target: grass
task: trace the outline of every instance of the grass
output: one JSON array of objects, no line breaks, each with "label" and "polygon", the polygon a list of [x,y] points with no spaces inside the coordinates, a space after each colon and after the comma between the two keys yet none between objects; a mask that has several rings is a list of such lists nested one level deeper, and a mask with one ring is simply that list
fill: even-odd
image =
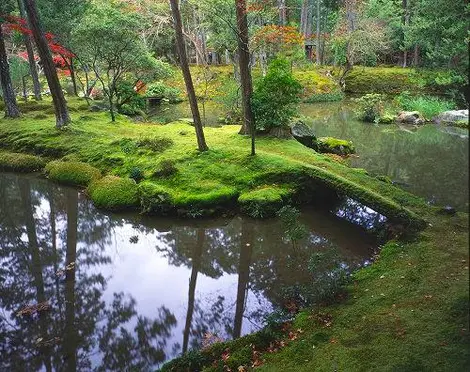
[{"label": "grass", "polygon": [[[412,211],[414,204],[421,205],[423,201],[393,186],[384,184],[324,155],[318,154],[293,140],[284,140],[268,137],[259,137],[257,143],[258,157],[249,156],[250,138],[236,134],[239,128],[235,126],[225,126],[221,128],[205,128],[205,133],[210,150],[201,154],[197,151],[194,130],[188,123],[176,122],[165,126],[151,123],[134,123],[122,116],[118,116],[116,123],[111,123],[107,112],[92,113],[78,108],[83,107],[83,100],[69,98],[69,104],[76,109],[72,112],[73,123],[64,130],[55,130],[53,115],[47,120],[37,120],[32,117],[38,113],[26,113],[18,120],[0,120],[0,136],[3,146],[11,151],[28,153],[64,161],[86,163],[98,169],[104,174],[128,178],[138,169],[145,182],[149,182],[168,192],[173,211],[192,214],[200,213],[202,209],[213,209],[221,204],[232,204],[241,194],[261,188],[285,184],[290,185],[292,195],[307,189],[329,188],[371,206],[381,213],[407,224],[423,225],[423,219]],[[171,163],[171,172],[162,171],[162,164]],[[146,192],[147,202],[153,198]]]},{"label": "grass", "polygon": [[455,104],[451,101],[443,99],[438,97],[430,96],[413,96],[409,94],[401,93],[396,99],[400,108],[406,111],[418,111],[423,115],[425,119],[430,120],[434,117],[441,113],[446,111],[453,110],[456,108]]}]

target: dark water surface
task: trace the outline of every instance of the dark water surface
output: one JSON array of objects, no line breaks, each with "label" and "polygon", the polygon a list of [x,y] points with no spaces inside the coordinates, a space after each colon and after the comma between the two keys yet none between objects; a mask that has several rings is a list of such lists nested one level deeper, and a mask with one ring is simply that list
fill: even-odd
[{"label": "dark water surface", "polygon": [[200,347],[211,334],[226,340],[257,330],[263,325],[265,316],[286,302],[284,288],[310,283],[315,276],[332,270],[328,262],[313,273],[307,269],[309,258],[318,253],[336,252],[341,265],[353,268],[368,263],[378,245],[375,237],[368,231],[382,218],[350,201],[335,211],[337,216],[309,210],[304,211],[300,220],[307,228],[308,236],[294,246],[285,235],[283,225],[277,220],[257,221],[240,217],[194,221],[144,217],[137,214],[106,214],[96,210],[83,194],[72,188],[61,187],[36,177],[0,173],[0,371],[150,371],[185,350]]},{"label": "dark water surface", "polygon": [[[317,137],[330,136],[353,141],[357,151],[357,156],[351,158],[351,166],[365,169],[373,175],[386,175],[399,186],[425,199],[431,203],[441,205],[450,205],[461,210],[468,210],[469,190],[469,153],[468,130],[464,129],[438,126],[430,124],[417,128],[411,126],[385,125],[377,125],[360,122],[354,118],[354,104],[350,99],[341,102],[306,104],[300,104],[300,114],[304,116],[306,121],[313,129]],[[186,103],[175,105],[162,105],[156,109],[154,119],[167,123],[185,117],[191,117],[190,110]],[[224,109],[213,102],[206,102],[206,125],[217,125],[217,118],[223,115]]]}]

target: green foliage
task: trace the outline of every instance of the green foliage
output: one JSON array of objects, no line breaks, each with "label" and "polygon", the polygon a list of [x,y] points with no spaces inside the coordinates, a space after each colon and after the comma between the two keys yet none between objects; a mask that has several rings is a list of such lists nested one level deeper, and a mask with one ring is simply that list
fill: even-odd
[{"label": "green foliage", "polygon": [[395,100],[402,110],[409,111],[417,111],[421,113],[428,121],[440,113],[447,111],[456,109],[456,105],[451,101],[442,98],[430,96],[416,96],[412,95],[408,92],[403,92],[397,96]]},{"label": "green foliage", "polygon": [[45,165],[45,161],[39,157],[35,156],[18,153],[4,152],[0,150],[0,171],[27,172],[33,172],[41,170]]},{"label": "green foliage", "polygon": [[116,87],[116,104],[118,111],[122,114],[133,116],[132,115],[142,114],[146,107],[146,103],[144,97],[136,92],[132,83],[125,81],[120,81]]},{"label": "green foliage", "polygon": [[269,130],[275,127],[287,127],[291,119],[297,115],[297,109],[296,105],[300,100],[299,96],[303,87],[293,78],[288,62],[284,60],[274,60],[270,65],[267,74],[256,84],[252,99],[252,107],[255,118],[256,124],[258,130]]},{"label": "green foliage", "polygon": [[164,215],[168,213],[174,209],[171,194],[169,190],[165,187],[154,183],[149,181],[145,181],[139,184],[139,191],[142,211],[145,213],[154,214]]},{"label": "green foliage", "polygon": [[152,151],[157,153],[161,153],[165,151],[173,146],[174,142],[171,138],[163,137],[148,137],[150,138],[145,138],[139,139],[136,143],[136,147],[146,148]]},{"label": "green foliage", "polygon": [[146,96],[159,99],[167,99],[171,103],[177,103],[182,101],[181,92],[178,88],[174,87],[170,87],[166,85],[162,82],[154,82],[156,83],[149,84],[146,91]]},{"label": "green foliage", "polygon": [[384,100],[381,94],[370,93],[363,96],[353,100],[357,103],[356,113],[357,117],[361,120],[366,122],[377,123],[381,120],[380,119],[384,112]]},{"label": "green foliage", "polygon": [[129,178],[133,179],[136,183],[138,183],[142,180],[144,179],[144,174],[142,170],[139,167],[133,166],[130,171]]},{"label": "green foliage", "polygon": [[261,188],[241,194],[238,199],[242,212],[243,212],[254,218],[262,218],[273,217],[280,208],[284,205],[291,195],[291,190],[286,187],[283,188],[275,186],[266,186]]},{"label": "green foliage", "polygon": [[114,176],[106,176],[91,183],[88,188],[88,192],[91,198],[97,207],[109,210],[128,210],[137,208],[140,205],[138,193],[138,188],[135,181],[129,178],[122,178]]},{"label": "green foliage", "polygon": [[64,184],[76,186],[88,186],[91,182],[100,178],[102,173],[96,168],[88,164],[80,162],[51,161],[46,166],[45,171],[49,179]]}]

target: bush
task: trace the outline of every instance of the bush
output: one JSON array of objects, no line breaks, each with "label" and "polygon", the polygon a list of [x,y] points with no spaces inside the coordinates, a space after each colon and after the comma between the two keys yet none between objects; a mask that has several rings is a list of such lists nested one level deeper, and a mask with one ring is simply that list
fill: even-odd
[{"label": "bush", "polygon": [[45,161],[39,157],[35,156],[22,154],[18,153],[0,152],[0,171],[26,172],[33,172],[41,170],[45,166]]},{"label": "bush", "polygon": [[290,66],[288,61],[278,59],[273,61],[270,65],[266,76],[257,83],[252,98],[252,106],[258,130],[269,130],[275,127],[287,127],[291,119],[297,115],[297,109],[296,105],[300,100],[299,96],[303,87],[300,84],[293,76],[290,70]]},{"label": "bush", "polygon": [[181,95],[181,91],[177,88],[171,87],[166,86],[163,82],[158,82],[150,84],[147,88],[146,96],[159,99],[167,99],[171,103],[177,103],[182,101]]},{"label": "bush", "polygon": [[421,113],[425,118],[425,119],[429,120],[440,113],[447,111],[452,110],[456,108],[455,104],[451,101],[443,99],[438,97],[428,96],[414,96],[409,93],[405,91],[401,93],[397,98],[396,96],[396,101],[401,108],[406,111],[417,111]]},{"label": "bush", "polygon": [[242,194],[238,199],[242,212],[243,212],[254,218],[265,218],[274,216],[276,213],[283,205],[290,196],[290,190],[273,186],[266,186],[266,187],[252,191],[247,192]]},{"label": "bush", "polygon": [[380,94],[371,93],[363,96],[354,100],[357,104],[356,114],[359,119],[366,122],[377,123],[380,121],[380,117],[384,114],[384,109],[383,96]]},{"label": "bush", "polygon": [[96,168],[88,164],[80,162],[74,162],[52,161],[46,165],[45,171],[49,179],[64,184],[78,186],[88,186],[93,181],[101,177],[101,172]]},{"label": "bush", "polygon": [[146,103],[144,97],[136,92],[132,83],[127,82],[123,82],[118,85],[116,90],[117,100],[117,108],[119,113],[131,116],[133,115],[142,114],[146,107]]},{"label": "bush", "polygon": [[130,178],[137,182],[138,184],[144,177],[143,171],[138,167],[132,167],[130,171],[129,179]]},{"label": "bush", "polygon": [[88,192],[91,198],[97,207],[112,210],[119,210],[134,209],[140,205],[139,201],[138,188],[134,180],[127,178],[121,178],[113,176],[107,176],[91,183],[88,189]]}]

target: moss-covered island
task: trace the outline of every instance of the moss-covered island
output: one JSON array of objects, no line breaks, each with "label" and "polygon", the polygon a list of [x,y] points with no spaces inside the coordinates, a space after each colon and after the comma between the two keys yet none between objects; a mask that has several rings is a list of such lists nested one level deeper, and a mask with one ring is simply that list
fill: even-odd
[{"label": "moss-covered island", "polygon": [[382,371],[421,370],[462,371],[468,364],[468,214],[462,213],[448,214],[393,185],[382,177],[373,177],[362,170],[349,167],[332,155],[320,154],[294,140],[260,136],[257,140],[258,155],[249,157],[249,138],[238,134],[239,127],[204,128],[210,151],[197,152],[193,126],[183,121],[163,125],[146,122],[135,122],[121,115],[113,124],[106,112],[90,112],[84,100],[69,99],[73,122],[61,131],[54,128],[52,114],[46,113],[49,102],[21,104],[22,118],[14,120],[0,119],[0,167],[1,171],[32,172],[41,170],[52,181],[86,188],[88,194],[98,207],[110,210],[135,210],[158,215],[173,214],[192,217],[239,210],[253,217],[270,217],[283,205],[313,202],[332,193],[350,197],[370,207],[417,234],[409,241],[391,241],[384,246],[376,262],[356,273],[342,300],[338,304],[308,309],[298,314],[293,322],[282,330],[267,328],[260,332],[225,343],[218,343],[198,352],[191,352],[166,364],[164,371],[246,371],[257,365],[261,371],[281,371],[378,370]]}]

